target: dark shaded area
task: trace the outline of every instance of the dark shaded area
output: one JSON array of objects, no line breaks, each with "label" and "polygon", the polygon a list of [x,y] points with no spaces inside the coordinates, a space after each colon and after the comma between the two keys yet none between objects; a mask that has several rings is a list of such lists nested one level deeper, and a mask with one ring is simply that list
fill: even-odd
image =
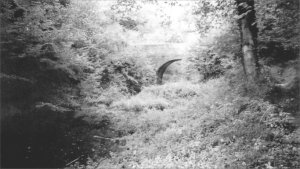
[{"label": "dark shaded area", "polygon": [[76,105],[72,105],[72,103],[64,99],[64,95],[73,94],[77,94],[79,89],[75,87],[79,82],[78,80],[79,76],[71,69],[67,66],[61,63],[44,58],[47,54],[40,58],[27,56],[23,58],[3,59],[1,63],[7,66],[1,73],[1,167],[8,168],[28,168],[63,167],[65,163],[79,154],[84,154],[88,152],[86,148],[90,143],[82,137],[86,137],[87,133],[79,122],[73,118],[73,114],[77,111]]},{"label": "dark shaded area", "polygon": [[[8,168],[52,168],[65,167],[65,165],[76,158],[80,157],[79,162],[85,164],[88,156],[91,157],[97,156],[102,157],[109,156],[110,146],[114,146],[111,141],[103,140],[101,143],[93,137],[93,133],[100,133],[107,132],[110,122],[103,118],[94,123],[88,122],[81,117],[74,118],[74,111],[48,103],[38,103],[35,107],[29,110],[24,110],[20,113],[10,117],[1,120],[1,163],[1,167]],[[92,151],[96,144],[98,147],[97,152]]]},{"label": "dark shaded area", "polygon": [[[251,34],[252,32],[253,39],[255,42],[253,43],[256,43],[258,34],[258,30],[256,20],[256,12],[254,8],[254,0],[236,0],[235,3],[236,1],[238,15],[246,15],[241,18],[240,18],[239,22],[241,22],[238,24],[242,24],[242,22],[246,22],[244,23],[248,25],[241,25],[239,26],[249,27]],[[245,40],[241,42],[244,44],[241,45],[245,45],[244,43],[249,43]],[[243,19],[248,20],[246,21],[242,21]],[[241,38],[245,38],[247,37],[243,37]]]},{"label": "dark shaded area", "polygon": [[21,18],[24,18],[26,14],[27,10],[22,7],[14,0],[2,0],[4,1],[0,3],[1,9],[1,13],[4,13],[8,11],[9,9],[9,13],[10,13],[12,17],[11,16],[8,20],[12,22],[13,22]]},{"label": "dark shaded area", "polygon": [[6,101],[14,101],[25,98],[30,95],[30,94],[33,90],[34,86],[34,82],[28,79],[16,76],[11,76],[4,74],[1,73],[0,75],[1,85],[1,100]]},{"label": "dark shaded area", "polygon": [[209,49],[207,50],[203,50],[201,54],[204,56],[202,57],[195,58],[196,62],[195,66],[199,73],[202,77],[201,81],[207,81],[207,80],[216,78],[220,77],[230,70],[233,66],[231,62],[229,62],[233,59],[226,55],[221,55],[217,53],[213,52],[214,51]]},{"label": "dark shaded area", "polygon": [[165,63],[161,66],[159,68],[156,73],[157,77],[157,82],[155,82],[159,85],[163,83],[162,82],[163,75],[169,65],[173,63],[174,62],[182,60],[180,59],[173,59],[175,60],[171,60]]},{"label": "dark shaded area", "polygon": [[283,111],[291,113],[292,115],[296,117],[299,116],[300,108],[299,110],[300,96],[300,82],[299,77],[295,77],[295,78],[288,82],[281,84],[277,84],[271,89],[266,98],[268,100],[273,104],[275,104],[282,108],[284,110]]},{"label": "dark shaded area", "polygon": [[121,25],[127,29],[133,30],[137,31],[138,28],[137,27],[138,23],[134,20],[128,17],[126,18],[125,18],[119,21],[120,25]]},{"label": "dark shaded area", "polygon": [[[45,42],[44,35],[49,33],[44,32],[44,27],[33,27],[41,30],[39,33],[33,34],[24,27],[27,21],[22,19],[24,13],[16,8],[20,6],[14,2],[16,1],[8,0],[4,2],[1,0],[1,24],[1,41],[0,45],[1,65],[1,71],[0,75],[1,87],[1,168],[53,168],[64,167],[69,162],[80,156],[80,162],[85,163],[88,157],[93,155],[106,156],[109,150],[95,153],[91,150],[95,143],[92,134],[92,130],[105,130],[110,124],[100,118],[94,123],[90,123],[81,117],[73,116],[80,111],[80,106],[82,96],[79,84],[84,78],[83,68],[74,61],[67,60],[61,53],[65,50],[71,50],[62,47],[57,42]],[[82,46],[82,42],[75,42],[75,47]],[[37,23],[43,24],[43,21]]]},{"label": "dark shaded area", "polygon": [[70,0],[59,0],[59,2],[62,6],[66,7],[70,4]]},{"label": "dark shaded area", "polygon": [[124,91],[131,94],[135,94],[140,92],[143,84],[144,77],[140,74],[138,73],[137,69],[137,63],[132,60],[120,59],[118,60],[113,60],[105,64],[103,71],[101,71],[100,76],[99,82],[100,82],[102,88],[106,89],[106,88],[110,87],[110,85],[115,79],[116,81],[115,76],[117,75],[121,76],[122,82],[122,83],[127,88],[123,89],[127,91]]},{"label": "dark shaded area", "polygon": [[72,48],[79,49],[85,47],[87,47],[87,45],[84,40],[78,40],[74,42],[71,46]]},{"label": "dark shaded area", "polygon": [[266,64],[278,64],[283,63],[288,61],[297,59],[299,51],[299,48],[285,48],[282,43],[273,41],[269,42],[260,42],[258,48],[260,58],[264,59],[267,61]]}]

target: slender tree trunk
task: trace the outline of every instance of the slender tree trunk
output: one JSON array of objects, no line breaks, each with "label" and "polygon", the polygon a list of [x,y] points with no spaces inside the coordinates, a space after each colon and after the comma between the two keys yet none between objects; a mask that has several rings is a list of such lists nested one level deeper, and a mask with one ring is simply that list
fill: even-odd
[{"label": "slender tree trunk", "polygon": [[256,50],[257,42],[257,36],[258,32],[254,7],[254,0],[236,0],[238,14],[239,16],[239,21],[238,19],[241,36],[241,44],[243,56],[241,60],[242,60],[242,62],[245,74],[248,80],[254,80],[257,78],[259,70],[257,54]]}]

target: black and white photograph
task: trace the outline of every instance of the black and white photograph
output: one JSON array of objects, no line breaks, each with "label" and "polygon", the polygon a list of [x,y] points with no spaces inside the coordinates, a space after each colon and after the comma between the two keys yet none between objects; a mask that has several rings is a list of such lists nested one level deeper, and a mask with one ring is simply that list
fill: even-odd
[{"label": "black and white photograph", "polygon": [[300,0],[1,0],[0,7],[0,168],[29,169],[182,169],[300,169]]}]

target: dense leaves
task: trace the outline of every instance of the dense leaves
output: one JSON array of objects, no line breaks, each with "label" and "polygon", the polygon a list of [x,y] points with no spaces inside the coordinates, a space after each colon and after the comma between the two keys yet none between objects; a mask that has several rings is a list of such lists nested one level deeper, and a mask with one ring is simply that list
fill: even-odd
[{"label": "dense leaves", "polygon": [[72,117],[78,106],[78,89],[77,85],[83,77],[81,67],[75,59],[70,57],[73,55],[72,51],[63,47],[59,36],[60,32],[57,19],[64,16],[64,9],[58,4],[49,3],[45,1],[36,1],[34,5],[27,4],[27,2],[22,2],[23,8],[28,12],[22,16],[10,15],[11,12],[17,12],[9,5],[15,3],[19,6],[15,1],[5,1],[9,4],[4,4],[1,19],[3,26],[1,25],[1,114],[1,155],[2,167],[55,167],[62,166],[67,162],[83,151],[77,149],[79,144],[83,150],[84,145],[76,139],[83,137],[83,133],[75,133],[71,126],[75,123]]},{"label": "dense leaves", "polygon": [[[131,0],[100,1],[66,0],[5,0],[0,2],[1,8],[1,131],[1,167],[38,168],[183,168],[299,168],[299,130],[296,124],[299,111],[299,78],[297,78],[298,63],[295,59],[299,48],[299,2],[295,0],[277,0],[255,1],[256,21],[258,28],[258,53],[260,57],[261,75],[255,84],[246,82],[240,62],[242,57],[241,42],[237,20],[236,1],[230,0],[173,1]],[[175,59],[182,59],[167,69],[161,86],[155,85],[156,71],[164,62]]]}]

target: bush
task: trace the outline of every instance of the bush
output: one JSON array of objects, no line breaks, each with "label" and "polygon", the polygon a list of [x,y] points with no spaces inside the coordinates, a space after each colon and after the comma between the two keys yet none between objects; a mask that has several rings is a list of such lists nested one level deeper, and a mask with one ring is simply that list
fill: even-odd
[{"label": "bush", "polygon": [[222,75],[229,69],[233,67],[233,64],[232,59],[225,55],[220,55],[216,53],[213,53],[212,50],[206,49],[197,54],[198,55],[195,61],[193,61],[194,63],[194,67],[198,69],[199,72],[202,77],[202,80],[206,81],[207,80],[220,77]]}]

